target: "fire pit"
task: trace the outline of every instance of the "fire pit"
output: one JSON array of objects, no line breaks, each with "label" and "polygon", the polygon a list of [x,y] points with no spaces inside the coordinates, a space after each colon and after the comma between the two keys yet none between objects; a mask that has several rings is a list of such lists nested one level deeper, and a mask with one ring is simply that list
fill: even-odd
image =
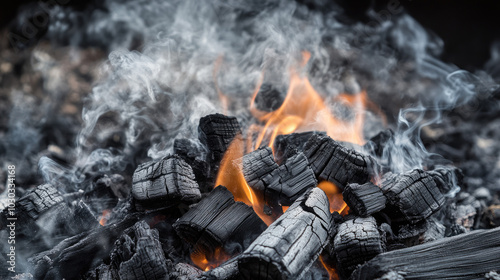
[{"label": "fire pit", "polygon": [[[364,21],[353,18],[346,4],[324,1],[109,1],[80,6],[69,3],[37,3],[23,8],[1,42],[0,80],[3,114],[0,118],[0,218],[1,278],[9,279],[274,279],[500,279],[500,214],[499,97],[498,45],[493,45],[491,58],[483,70],[471,73],[437,59],[443,43],[407,14],[398,1],[366,10]],[[32,26],[44,36],[27,36]]]}]

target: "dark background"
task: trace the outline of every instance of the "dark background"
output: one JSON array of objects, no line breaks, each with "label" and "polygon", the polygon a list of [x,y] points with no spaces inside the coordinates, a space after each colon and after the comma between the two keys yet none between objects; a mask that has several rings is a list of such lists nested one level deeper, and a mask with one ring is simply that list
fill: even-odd
[{"label": "dark background", "polygon": [[[386,9],[390,3],[398,2],[405,10],[426,28],[438,35],[444,42],[445,48],[441,58],[445,61],[470,71],[481,69],[490,56],[490,48],[493,42],[500,40],[500,1],[445,0],[355,0],[336,0],[336,2],[344,8],[347,16],[353,20],[367,21],[366,12],[369,8],[373,8],[376,12]],[[0,28],[14,26],[13,21],[22,9],[23,6],[50,2],[50,0],[21,0],[3,3],[0,9]],[[98,7],[102,1],[64,0],[69,2],[63,6],[79,10],[92,9]],[[329,0],[320,0],[321,4],[308,0],[296,0],[307,4],[312,8],[322,8]],[[44,36],[41,31],[39,37]]]}]

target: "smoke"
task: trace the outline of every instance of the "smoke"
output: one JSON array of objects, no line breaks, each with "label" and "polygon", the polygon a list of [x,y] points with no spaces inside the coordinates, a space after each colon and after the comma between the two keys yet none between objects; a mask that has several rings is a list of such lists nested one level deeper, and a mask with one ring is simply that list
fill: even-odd
[{"label": "smoke", "polygon": [[[204,115],[217,112],[238,116],[240,120],[247,121],[249,99],[263,74],[265,83],[284,90],[289,83],[288,70],[301,61],[303,50],[312,53],[304,75],[308,75],[315,89],[326,99],[354,89],[366,89],[370,98],[388,114],[389,124],[396,133],[383,152],[383,160],[391,163],[390,168],[394,173],[446,163],[436,155],[427,151],[420,138],[421,130],[426,126],[439,123],[446,112],[469,101],[480,92],[487,95],[495,87],[483,80],[497,72],[494,63],[487,64],[488,74],[476,76],[440,61],[437,56],[442,52],[443,42],[399,9],[388,9],[394,13],[384,19],[372,10],[368,14],[373,20],[367,24],[342,22],[343,10],[334,4],[318,1],[314,9],[292,1],[166,1],[105,0],[96,8],[78,12],[68,8],[54,7],[51,12],[52,18],[47,37],[57,42],[64,42],[73,45],[99,45],[109,50],[108,60],[100,66],[100,79],[87,97],[82,114],[83,126],[76,140],[76,161],[74,170],[86,174],[120,172],[150,158],[157,159],[170,153],[175,138],[196,138],[198,121]],[[41,160],[39,166],[48,181],[60,170],[47,160]],[[379,128],[374,126],[369,135],[378,132]],[[498,48],[494,47],[493,56],[498,57]],[[57,84],[47,84],[51,88],[57,88]]]}]

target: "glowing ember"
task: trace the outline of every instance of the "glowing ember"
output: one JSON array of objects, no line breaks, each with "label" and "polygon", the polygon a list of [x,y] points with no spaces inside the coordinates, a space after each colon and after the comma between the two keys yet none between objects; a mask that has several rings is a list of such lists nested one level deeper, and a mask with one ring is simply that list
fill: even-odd
[{"label": "glowing ember", "polygon": [[196,266],[205,271],[207,271],[219,266],[219,265],[228,260],[232,257],[226,253],[221,247],[217,247],[214,252],[214,253],[209,256],[208,256],[200,250],[195,250],[191,255],[191,259]]},{"label": "glowing ember", "polygon": [[347,213],[348,209],[348,205],[344,202],[343,198],[342,193],[338,187],[334,184],[328,181],[323,181],[318,184],[318,188],[322,189],[327,195],[328,198],[330,203],[330,213],[337,212],[341,214]]},{"label": "glowing ember", "polygon": [[104,210],[101,216],[99,223],[101,226],[105,226],[107,222],[108,221],[111,214],[111,210],[106,210],[108,209]]}]

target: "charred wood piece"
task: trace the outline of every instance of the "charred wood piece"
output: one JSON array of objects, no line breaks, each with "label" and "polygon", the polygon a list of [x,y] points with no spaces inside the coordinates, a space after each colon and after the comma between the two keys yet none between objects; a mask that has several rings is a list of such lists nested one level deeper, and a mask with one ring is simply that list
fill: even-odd
[{"label": "charred wood piece", "polygon": [[217,267],[213,269],[203,273],[200,277],[199,280],[234,280],[238,279],[239,275],[238,263],[239,257],[240,256],[237,256],[224,263]]},{"label": "charred wood piece", "polygon": [[485,225],[492,228],[500,226],[500,205],[492,205],[485,209],[485,210],[482,216],[482,220]]},{"label": "charred wood piece", "polygon": [[201,270],[193,266],[186,263],[179,263],[175,265],[174,269],[175,271],[170,273],[170,279],[175,280],[197,280],[201,278],[202,272]]},{"label": "charred wood piece", "polygon": [[262,197],[266,204],[272,207],[276,205],[280,205],[289,206],[308,189],[316,186],[317,182],[314,173],[310,167],[306,157],[302,152],[300,152],[291,157],[287,162],[279,167],[274,161],[271,148],[265,147],[243,156],[243,174],[249,185]]},{"label": "charred wood piece", "polygon": [[201,250],[209,255],[215,253],[215,249],[229,245],[240,244],[241,246],[254,240],[264,230],[266,226],[260,218],[255,213],[251,207],[241,202],[235,202],[232,194],[224,186],[218,186],[205,198],[183,215],[173,226],[179,236],[191,244],[197,250]]},{"label": "charred wood piece", "polygon": [[439,190],[431,174],[419,169],[415,169],[411,171],[400,175],[391,174],[387,174],[382,178],[381,187],[390,204],[396,208],[409,223],[416,223],[430,216],[443,206],[445,199],[443,195]]},{"label": "charred wood piece", "polygon": [[338,142],[326,136],[314,134],[308,140],[304,148],[304,152],[309,161],[310,165],[317,177],[319,181],[329,181],[335,184],[343,190],[348,183],[357,183],[362,184],[370,181],[370,174],[375,168],[373,159],[354,150],[348,149],[343,146]]},{"label": "charred wood piece", "polygon": [[135,170],[133,177],[132,195],[137,200],[137,204],[149,207],[159,207],[180,202],[184,202],[189,204],[197,201],[202,197],[191,168],[186,162],[179,157],[174,155],[159,161],[148,162],[141,165]]},{"label": "charred wood piece", "polygon": [[218,166],[223,157],[224,154],[233,139],[237,134],[241,134],[241,129],[236,117],[232,117],[219,114],[212,114],[201,118],[199,124],[198,130],[200,142],[208,148],[207,161],[212,167]]},{"label": "charred wood piece", "polygon": [[155,279],[162,280],[168,273],[166,263],[166,259],[159,240],[158,231],[155,229],[150,229],[149,225],[144,221],[140,221],[124,232],[120,239],[115,242],[113,250],[111,254],[111,267],[116,270],[120,280],[130,280],[139,279],[137,280]]},{"label": "charred wood piece", "polygon": [[270,174],[276,169],[278,168],[278,164],[274,160],[273,154],[271,148],[267,147],[262,147],[254,151],[243,156],[242,161],[242,169],[245,179],[250,186],[255,189],[260,190],[265,190],[268,179],[267,176],[271,176]]},{"label": "charred wood piece", "polygon": [[312,265],[326,245],[331,222],[328,198],[320,188],[313,188],[298,199],[293,204],[285,213],[273,223],[250,245],[248,249],[239,256],[238,265],[240,279],[300,279]]},{"label": "charred wood piece", "polygon": [[369,217],[365,218],[356,218],[345,222],[340,225],[337,234],[334,239],[334,248],[340,272],[347,278],[357,266],[369,260],[383,252],[383,245],[380,234],[378,230],[376,222],[373,217]]},{"label": "charred wood piece", "polygon": [[385,208],[386,198],[383,194],[382,190],[377,186],[371,183],[359,184],[354,183],[346,186],[343,192],[343,198],[346,203],[349,207],[356,215],[365,217],[377,212]]},{"label": "charred wood piece", "polygon": [[309,138],[313,135],[317,134],[322,136],[326,136],[326,132],[314,131],[309,132],[294,133],[283,135],[278,135],[275,140],[274,145],[276,159],[279,164],[283,164],[290,157],[297,153],[297,151],[303,151],[306,144]]},{"label": "charred wood piece", "polygon": [[435,241],[407,248],[380,254],[357,269],[352,275],[350,279],[354,280],[373,279],[393,271],[404,276],[405,279],[484,279],[484,275],[488,272],[498,270],[498,265],[500,262],[500,228],[489,230],[478,230],[452,237],[440,239]]}]

